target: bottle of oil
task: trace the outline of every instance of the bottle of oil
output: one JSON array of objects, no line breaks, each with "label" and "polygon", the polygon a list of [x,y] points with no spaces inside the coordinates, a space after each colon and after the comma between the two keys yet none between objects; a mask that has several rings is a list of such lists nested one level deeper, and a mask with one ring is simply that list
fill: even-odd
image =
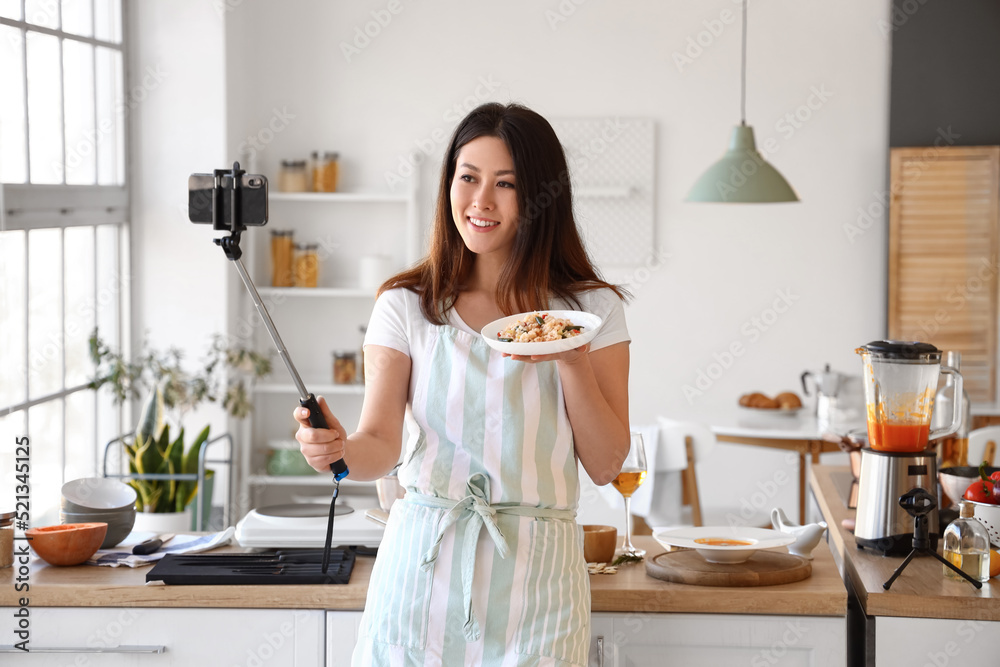
[{"label": "bottle of oil", "polygon": [[[945,559],[980,582],[986,582],[989,578],[990,544],[987,528],[974,517],[974,507],[971,503],[962,501],[960,505],[960,517],[946,527],[943,537],[943,550]],[[952,579],[963,580],[960,576],[949,568],[942,565],[945,576]]]},{"label": "bottle of oil", "polygon": [[[969,396],[964,389],[961,398],[962,404],[962,419],[960,427],[954,434],[938,440],[938,468],[968,465],[968,436],[971,421]],[[948,375],[944,386],[940,388],[936,394],[933,409],[931,429],[943,428],[950,424],[953,412],[954,401],[960,397],[955,396],[953,376]],[[947,351],[945,365],[960,371],[961,353],[956,351]]]}]

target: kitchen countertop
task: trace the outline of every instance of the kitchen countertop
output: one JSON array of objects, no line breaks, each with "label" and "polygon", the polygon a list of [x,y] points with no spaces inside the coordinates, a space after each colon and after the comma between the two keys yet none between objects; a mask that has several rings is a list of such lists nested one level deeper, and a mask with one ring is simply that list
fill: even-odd
[{"label": "kitchen countertop", "polygon": [[916,556],[886,592],[881,586],[902,562],[904,557],[882,557],[856,547],[853,534],[841,525],[842,520],[855,517],[855,511],[847,509],[845,500],[850,486],[851,476],[849,467],[821,466],[810,468],[810,483],[825,520],[830,524],[830,546],[840,570],[849,574],[854,582],[865,613],[870,616],[883,616],[1000,621],[1000,577],[990,580],[978,591],[970,584],[944,578],[940,561],[927,556]]},{"label": "kitchen countertop", "polygon": [[[28,597],[34,607],[187,607],[210,608],[279,608],[359,610],[363,608],[374,558],[358,557],[349,583],[345,585],[311,586],[147,586],[144,579],[149,567],[135,569],[87,566],[53,567],[33,558],[29,566],[29,591],[21,594],[14,589],[17,566],[0,571],[0,607],[17,606],[19,597]],[[846,612],[846,592],[832,555],[826,545],[821,543],[814,553],[812,577],[795,583],[763,587],[706,587],[669,583],[647,576],[643,564],[620,567],[615,575],[590,575],[593,612],[656,612],[843,616]],[[636,546],[646,549],[649,558],[665,551],[649,536],[634,537]],[[229,551],[243,551],[230,546]]]}]

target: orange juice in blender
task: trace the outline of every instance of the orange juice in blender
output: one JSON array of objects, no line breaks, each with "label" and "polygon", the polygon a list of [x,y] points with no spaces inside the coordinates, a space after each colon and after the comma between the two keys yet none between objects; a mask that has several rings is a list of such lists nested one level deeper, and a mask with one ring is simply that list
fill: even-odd
[{"label": "orange juice in blender", "polygon": [[941,367],[941,352],[933,345],[915,342],[877,341],[857,349],[863,360],[869,447],[876,451],[910,453],[926,450],[930,439],[946,435],[955,429],[944,428],[931,432],[930,425],[939,374],[954,375],[957,386],[961,387],[961,375],[949,367]]}]

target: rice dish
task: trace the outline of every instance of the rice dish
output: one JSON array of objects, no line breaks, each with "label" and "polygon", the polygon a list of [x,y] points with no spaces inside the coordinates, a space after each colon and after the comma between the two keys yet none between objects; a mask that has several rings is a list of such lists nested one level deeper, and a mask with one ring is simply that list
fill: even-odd
[{"label": "rice dish", "polygon": [[498,333],[497,337],[500,342],[542,342],[555,341],[580,335],[584,327],[574,324],[567,319],[552,317],[548,314],[535,312],[522,319],[517,321]]}]

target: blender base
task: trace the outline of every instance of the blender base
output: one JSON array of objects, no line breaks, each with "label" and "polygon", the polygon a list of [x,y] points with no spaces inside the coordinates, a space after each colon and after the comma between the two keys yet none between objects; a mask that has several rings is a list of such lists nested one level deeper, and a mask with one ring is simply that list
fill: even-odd
[{"label": "blender base", "polygon": [[[867,549],[878,555],[885,557],[895,557],[904,556],[912,550],[913,533],[907,533],[876,539],[855,538],[858,549]],[[929,537],[931,548],[936,551],[939,535],[933,532]]]}]

